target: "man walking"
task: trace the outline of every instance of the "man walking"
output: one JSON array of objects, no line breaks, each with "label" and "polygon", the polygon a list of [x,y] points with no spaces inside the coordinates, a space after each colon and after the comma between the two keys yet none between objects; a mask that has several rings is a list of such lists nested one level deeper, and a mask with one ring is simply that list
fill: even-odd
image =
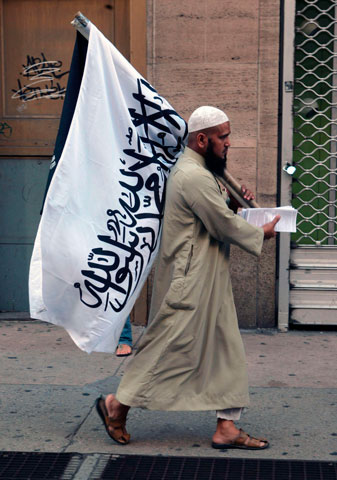
[{"label": "man walking", "polygon": [[[244,350],[238,326],[232,291],[229,268],[229,244],[235,244],[257,257],[261,252],[263,240],[276,236],[274,228],[280,217],[260,228],[251,225],[234,213],[227,203],[227,194],[218,179],[222,175],[230,142],[230,125],[227,115],[217,108],[205,106],[193,112],[188,123],[189,131],[188,145],[171,172],[168,180],[161,246],[155,275],[149,324],[136,354],[121,382],[116,395],[111,394],[97,400],[96,407],[108,433],[117,443],[126,444],[131,439],[125,428],[127,413],[131,406],[147,408],[153,410],[217,410],[217,427],[211,443],[214,448],[229,448],[260,449],[268,447],[268,441],[252,437],[237,428],[234,422],[240,418],[241,409],[249,405],[248,385]],[[252,198],[251,192],[247,191],[246,198]]]}]

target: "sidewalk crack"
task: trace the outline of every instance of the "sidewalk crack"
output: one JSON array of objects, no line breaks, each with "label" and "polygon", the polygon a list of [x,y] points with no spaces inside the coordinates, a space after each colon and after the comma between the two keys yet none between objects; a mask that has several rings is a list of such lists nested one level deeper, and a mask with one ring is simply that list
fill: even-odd
[{"label": "sidewalk crack", "polygon": [[69,439],[68,444],[63,447],[60,451],[63,453],[65,453],[70,446],[73,445],[74,441],[75,438],[77,434],[82,427],[83,425],[89,417],[94,408],[95,404],[89,408],[88,412],[85,416],[75,428],[73,432],[69,434],[64,438]]}]

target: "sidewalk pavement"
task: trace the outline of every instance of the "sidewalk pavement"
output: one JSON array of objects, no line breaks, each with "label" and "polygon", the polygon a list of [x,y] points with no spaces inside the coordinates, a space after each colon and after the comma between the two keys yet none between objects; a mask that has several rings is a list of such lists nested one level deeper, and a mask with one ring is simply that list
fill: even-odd
[{"label": "sidewalk pavement", "polygon": [[[251,389],[251,408],[246,411],[240,423],[241,428],[250,433],[268,437],[271,448],[259,452],[234,450],[218,451],[211,448],[210,443],[216,421],[214,412],[155,412],[131,408],[128,420],[128,429],[132,436],[129,446],[119,446],[110,440],[95,409],[95,400],[97,396],[115,391],[131,357],[119,358],[112,354],[94,353],[89,355],[79,350],[62,328],[38,321],[4,321],[0,315],[0,388],[1,428],[0,451],[62,452],[185,456],[231,457],[337,461],[337,371],[336,366],[337,332],[310,332],[244,331],[243,336],[246,349]],[[134,343],[138,343],[143,327],[133,327]]]}]

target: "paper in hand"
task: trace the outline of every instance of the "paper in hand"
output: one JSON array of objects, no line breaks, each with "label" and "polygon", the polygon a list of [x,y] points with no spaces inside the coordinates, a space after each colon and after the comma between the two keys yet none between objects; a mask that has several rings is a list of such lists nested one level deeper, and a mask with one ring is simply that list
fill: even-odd
[{"label": "paper in hand", "polygon": [[243,209],[237,213],[241,216],[249,223],[257,226],[261,226],[273,220],[276,215],[280,215],[281,217],[279,221],[275,226],[275,231],[280,232],[296,232],[296,226],[297,210],[290,206],[283,206],[285,207],[269,208],[253,208]]}]

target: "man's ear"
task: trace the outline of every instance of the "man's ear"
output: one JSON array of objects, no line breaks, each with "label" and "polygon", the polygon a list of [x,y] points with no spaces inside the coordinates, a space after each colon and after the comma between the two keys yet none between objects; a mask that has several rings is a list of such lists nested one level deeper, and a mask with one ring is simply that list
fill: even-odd
[{"label": "man's ear", "polygon": [[200,132],[199,134],[198,132],[196,139],[197,145],[201,150],[205,150],[206,151],[208,144],[208,139],[206,135],[204,133]]}]

